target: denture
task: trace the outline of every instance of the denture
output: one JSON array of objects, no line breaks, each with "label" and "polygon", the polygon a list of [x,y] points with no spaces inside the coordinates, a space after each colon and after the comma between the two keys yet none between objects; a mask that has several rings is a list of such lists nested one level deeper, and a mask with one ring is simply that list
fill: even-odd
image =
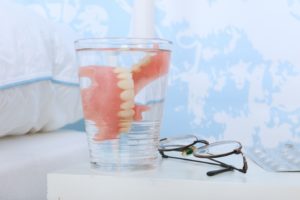
[{"label": "denture", "polygon": [[88,120],[93,122],[97,128],[97,132],[94,137],[94,141],[101,141],[109,139],[114,139],[118,138],[120,133],[125,133],[130,130],[132,122],[142,120],[142,113],[150,109],[147,105],[143,105],[135,104],[134,99],[138,92],[148,84],[159,77],[166,74],[168,71],[168,66],[169,54],[163,51],[145,57],[130,69],[105,66],[91,66],[81,67],[79,73],[81,81],[85,81],[85,87],[81,87],[82,102],[85,120]]},{"label": "denture", "polygon": [[134,83],[134,89],[136,95],[140,90],[153,81],[158,78],[168,73],[169,65],[169,52],[165,51],[159,51],[152,55],[151,54],[151,53],[143,58],[139,63],[135,64],[132,68],[132,75]]}]

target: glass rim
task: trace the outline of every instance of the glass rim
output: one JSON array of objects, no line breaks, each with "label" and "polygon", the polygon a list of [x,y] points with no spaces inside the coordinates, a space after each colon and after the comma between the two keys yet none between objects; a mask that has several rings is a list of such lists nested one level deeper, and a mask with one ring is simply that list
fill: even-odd
[{"label": "glass rim", "polygon": [[132,37],[131,37],[92,37],[88,38],[84,38],[78,39],[74,41],[76,51],[77,50],[78,50],[86,48],[86,47],[81,47],[89,44],[93,44],[93,47],[87,47],[93,49],[94,48],[98,48],[97,46],[105,45],[109,46],[110,45],[137,45],[156,44],[168,45],[170,46],[173,44],[172,41],[166,39],[158,38],[153,37],[153,38]]}]

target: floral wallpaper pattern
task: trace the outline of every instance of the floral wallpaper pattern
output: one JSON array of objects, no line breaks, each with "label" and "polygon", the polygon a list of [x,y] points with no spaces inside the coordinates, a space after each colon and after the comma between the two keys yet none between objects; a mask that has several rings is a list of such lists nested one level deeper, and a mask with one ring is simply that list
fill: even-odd
[{"label": "floral wallpaper pattern", "polygon": [[[162,135],[173,135],[193,133],[205,138],[218,139],[234,139],[239,140],[249,145],[261,144],[271,147],[285,141],[300,141],[300,96],[299,92],[300,78],[300,47],[299,43],[300,27],[300,0],[267,0],[263,1],[255,0],[250,1],[240,0],[225,1],[215,0],[156,0],[156,36],[171,40],[174,44],[165,111],[162,131]],[[69,25],[77,32],[80,37],[97,36],[128,36],[133,0],[107,0],[103,1],[89,0],[66,0],[62,1],[38,0],[16,0],[21,3],[53,21]]]}]

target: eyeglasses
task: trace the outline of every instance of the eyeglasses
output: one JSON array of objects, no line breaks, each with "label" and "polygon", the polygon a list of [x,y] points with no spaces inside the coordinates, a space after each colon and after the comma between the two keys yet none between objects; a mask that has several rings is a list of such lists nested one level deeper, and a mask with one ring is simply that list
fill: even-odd
[{"label": "eyeglasses", "polygon": [[[199,140],[196,136],[192,135],[185,135],[187,136],[168,138],[164,138],[160,140],[158,150],[163,158],[171,158],[195,162],[208,164],[222,167],[222,169],[215,170],[207,172],[207,176],[213,176],[224,172],[231,171],[235,170],[246,174],[248,167],[246,158],[241,150],[242,146],[240,142],[236,141],[223,141],[211,143],[205,140]],[[214,158],[219,158],[231,155],[237,154],[242,156],[243,160],[243,168],[238,168],[232,165],[227,164]],[[166,155],[166,153],[173,151],[181,152],[183,156],[181,157],[176,156]],[[205,161],[197,159],[198,160],[186,158],[187,155],[192,155],[197,158],[203,158],[211,161]]]}]

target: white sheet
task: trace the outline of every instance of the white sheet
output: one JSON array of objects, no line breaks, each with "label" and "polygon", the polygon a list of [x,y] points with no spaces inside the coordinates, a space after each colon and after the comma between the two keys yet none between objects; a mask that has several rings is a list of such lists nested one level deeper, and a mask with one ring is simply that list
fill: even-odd
[{"label": "white sheet", "polygon": [[83,162],[89,162],[88,157],[87,140],[85,134],[81,132],[73,131],[61,130],[56,132],[32,134],[21,136],[14,136],[2,138],[0,140],[0,200],[42,200],[46,199],[46,173],[71,166]]}]

